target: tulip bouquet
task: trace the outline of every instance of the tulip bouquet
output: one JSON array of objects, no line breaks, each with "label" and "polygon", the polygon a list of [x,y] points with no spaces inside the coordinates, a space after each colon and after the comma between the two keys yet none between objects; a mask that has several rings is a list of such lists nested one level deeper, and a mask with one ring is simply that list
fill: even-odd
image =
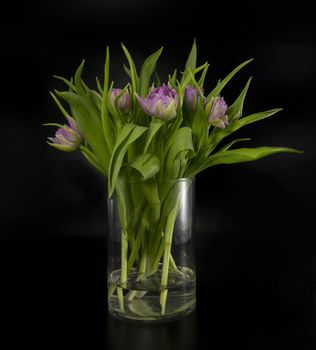
[{"label": "tulip bouquet", "polygon": [[[185,178],[193,178],[202,171],[216,165],[254,161],[263,157],[282,152],[298,152],[294,149],[281,147],[232,148],[235,144],[250,139],[240,138],[224,143],[225,138],[246,125],[265,119],[277,113],[281,109],[273,109],[244,116],[243,107],[245,98],[251,79],[246,82],[245,86],[229,106],[222,95],[222,90],[234,75],[252,60],[244,61],[211,89],[203,86],[209,66],[208,62],[197,67],[196,62],[197,50],[194,42],[183,71],[179,74],[176,69],[165,83],[161,83],[158,74],[152,79],[162,48],[149,56],[142,65],[139,74],[129,52],[123,44],[122,48],[129,64],[124,68],[131,81],[123,88],[114,87],[114,82],[110,83],[110,57],[108,47],[106,53],[103,84],[97,77],[95,90],[87,86],[82,79],[83,61],[76,72],[73,79],[68,80],[62,77],[56,77],[65,83],[68,88],[64,91],[57,91],[50,93],[68,122],[64,125],[54,123],[46,124],[58,127],[55,136],[49,138],[48,144],[59,150],[67,152],[79,150],[89,163],[107,178],[108,197],[116,196],[121,230],[120,267],[120,281],[109,288],[109,299],[115,294],[122,313],[128,302],[141,295],[130,294],[126,297],[123,292],[131,272],[137,269],[137,281],[144,279],[160,270],[160,315],[164,315],[166,311],[168,274],[172,271],[183,275],[184,271],[175,262],[172,255],[172,238],[174,225],[180,208],[180,201],[174,190],[173,182],[164,180],[175,180]],[[66,102],[70,106],[67,111],[62,102]],[[135,182],[142,184],[136,188]]]}]

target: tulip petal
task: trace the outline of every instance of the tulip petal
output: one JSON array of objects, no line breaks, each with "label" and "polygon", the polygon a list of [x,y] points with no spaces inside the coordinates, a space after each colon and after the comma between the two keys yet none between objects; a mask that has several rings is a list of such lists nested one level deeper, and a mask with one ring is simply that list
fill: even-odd
[{"label": "tulip petal", "polygon": [[145,100],[140,96],[136,93],[135,94],[137,99],[142,108],[146,114],[151,115],[151,113],[149,109],[147,108],[147,104]]},{"label": "tulip petal", "polygon": [[167,120],[173,119],[176,115],[176,108],[178,101],[178,96],[176,90],[164,84],[161,86],[153,89],[149,95],[147,96],[145,100],[136,93],[136,97],[139,103],[146,114],[159,118]]},{"label": "tulip petal", "polygon": [[160,115],[162,119],[169,120],[175,118],[177,113],[175,107],[175,100],[172,100],[169,104],[169,106],[162,111]]}]

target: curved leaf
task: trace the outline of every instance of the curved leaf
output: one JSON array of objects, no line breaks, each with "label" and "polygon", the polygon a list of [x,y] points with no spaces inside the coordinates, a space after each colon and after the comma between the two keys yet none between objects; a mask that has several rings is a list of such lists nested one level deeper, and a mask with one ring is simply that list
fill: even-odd
[{"label": "curved leaf", "polygon": [[302,152],[291,148],[283,147],[258,147],[256,148],[241,148],[217,153],[211,156],[196,170],[194,175],[212,166],[223,164],[233,164],[237,163],[254,161],[267,156],[279,153],[302,153]]},{"label": "curved leaf", "polygon": [[194,71],[196,67],[197,53],[196,41],[195,38],[190,52],[186,63],[184,72],[181,79],[181,86],[187,77],[190,71]]},{"label": "curved leaf", "polygon": [[154,137],[159,130],[165,123],[165,121],[161,119],[153,117],[152,118],[151,122],[149,126],[149,130],[148,134],[144,148],[143,153],[144,154],[146,153]]},{"label": "curved leaf", "polygon": [[195,154],[194,149],[192,138],[192,132],[191,128],[187,127],[182,127],[174,131],[168,150],[167,156],[165,160],[165,165],[167,174],[166,175],[167,178],[177,178],[178,174],[177,172],[179,169],[179,164],[176,163],[181,161],[177,158],[182,152],[186,152],[188,159],[192,158]]},{"label": "curved leaf", "polygon": [[69,114],[62,105],[61,103],[55,95],[51,92],[50,93],[51,95],[57,105],[65,117],[69,117],[70,116]]},{"label": "curved leaf", "polygon": [[155,176],[160,170],[161,163],[157,156],[147,153],[138,157],[128,164],[130,166],[139,172],[142,178],[142,180],[146,180]]},{"label": "curved leaf", "polygon": [[101,120],[103,133],[106,144],[109,150],[112,151],[114,144],[114,132],[112,126],[110,122],[108,110],[108,90],[109,78],[109,74],[110,56],[109,49],[107,46],[106,53],[106,58],[104,68],[104,79],[103,92],[101,104]]},{"label": "curved leaf", "polygon": [[222,80],[218,83],[214,89],[208,94],[207,99],[208,99],[213,96],[213,97],[217,97],[220,93],[221,91],[232,78],[236,73],[246,65],[252,61],[254,59],[250,59],[242,63],[238,66],[229,74]]},{"label": "curved leaf", "polygon": [[91,147],[94,153],[97,157],[99,161],[102,165],[102,168],[107,169],[108,167],[110,155],[105,142],[102,130],[102,125],[98,114],[94,106],[87,96],[80,96],[72,92],[60,92],[56,91],[56,94],[62,98],[69,103],[72,108],[75,117],[78,124],[78,128]]},{"label": "curved leaf", "polygon": [[87,148],[81,145],[80,148],[80,150],[81,152],[91,165],[94,167],[105,176],[107,176],[106,170],[102,168],[102,167],[94,153],[92,152]]},{"label": "curved leaf", "polygon": [[212,152],[222,139],[236,131],[242,127],[252,123],[258,121],[262,120],[271,116],[282,110],[281,108],[277,108],[270,110],[261,112],[250,115],[234,121],[230,124],[224,129],[214,128],[210,135],[209,134],[208,143],[209,144],[207,154],[209,154]]},{"label": "curved leaf", "polygon": [[55,75],[53,75],[53,77],[62,81],[69,87],[71,91],[73,91],[77,92],[77,90],[74,84],[70,81],[63,77]]},{"label": "curved leaf", "polygon": [[[129,52],[126,47],[122,44],[121,43],[122,48],[129,63],[130,68],[130,72],[132,87],[134,92],[138,92],[138,78],[136,68],[133,60]],[[133,98],[134,99],[135,99],[134,94],[132,94]]]},{"label": "curved leaf", "polygon": [[230,105],[227,111],[227,114],[229,118],[229,120],[233,120],[238,119],[242,116],[243,108],[244,101],[252,78],[250,77],[241,93],[240,94],[234,102],[234,103]]},{"label": "curved leaf", "polygon": [[86,60],[83,60],[80,65],[76,71],[74,79],[74,81],[77,93],[80,95],[84,95],[85,93],[85,91],[81,81],[82,72],[84,67],[85,61]]},{"label": "curved leaf", "polygon": [[141,97],[145,97],[147,95],[150,82],[151,75],[152,75],[156,65],[156,63],[163,49],[164,48],[160,48],[159,50],[149,56],[144,62],[141,69],[140,78],[140,82],[139,93]]},{"label": "curved leaf", "polygon": [[141,136],[148,128],[142,127],[134,124],[126,123],[118,135],[116,142],[114,146],[110,161],[109,167],[108,190],[108,194],[110,198],[115,188],[116,183],[122,164],[125,155],[128,150],[129,146]]},{"label": "curved leaf", "polygon": [[252,140],[249,138],[239,138],[241,139],[237,139],[230,142],[219,150],[218,153],[226,151],[233,145],[238,142],[247,141]]},{"label": "curved leaf", "polygon": [[202,89],[204,85],[204,83],[206,76],[208,70],[210,65],[206,62],[206,64],[203,70],[200,78],[198,82],[199,89],[200,88]]}]

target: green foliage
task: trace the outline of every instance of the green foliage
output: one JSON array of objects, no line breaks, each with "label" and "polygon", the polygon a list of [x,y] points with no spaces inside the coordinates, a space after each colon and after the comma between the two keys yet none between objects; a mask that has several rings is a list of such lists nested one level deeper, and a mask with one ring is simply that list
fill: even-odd
[{"label": "green foliage", "polygon": [[[128,63],[124,68],[129,77],[130,81],[116,98],[114,109],[109,103],[109,96],[113,88],[113,82],[109,87],[110,71],[110,55],[108,46],[106,50],[103,84],[96,78],[97,90],[92,89],[85,84],[82,78],[84,59],[70,80],[59,76],[54,76],[65,84],[68,90],[51,93],[53,99],[64,116],[74,118],[85,141],[79,149],[92,166],[108,178],[108,195],[111,196],[115,189],[122,188],[123,178],[139,179],[153,186],[155,179],[190,177],[196,176],[200,172],[214,165],[253,161],[269,155],[285,152],[296,153],[294,149],[283,147],[267,147],[230,149],[235,143],[248,140],[250,138],[239,138],[222,145],[222,140],[246,125],[268,118],[282,109],[274,109],[243,116],[243,109],[246,95],[250,85],[251,77],[235,100],[227,109],[228,125],[223,129],[213,127],[209,124],[204,102],[219,95],[235,74],[253,60],[248,60],[242,63],[223,79],[204,97],[205,80],[209,67],[207,62],[197,68],[197,48],[194,40],[179,82],[177,78],[177,68],[168,78],[168,84],[177,91],[178,104],[177,115],[172,121],[166,121],[153,116],[149,117],[142,109],[135,97],[136,93],[144,99],[149,94],[152,77],[155,73],[156,84],[161,82],[155,68],[162,52],[162,48],[147,57],[142,65],[138,77],[136,66],[128,49],[122,43],[122,48]],[[200,97],[197,110],[193,113],[186,109],[184,102],[186,85],[194,86]],[[132,107],[127,116],[119,112],[118,101],[126,90],[132,95]],[[148,202],[153,207],[158,204],[150,201],[150,189],[146,188]],[[44,125],[63,127],[60,123],[48,123]],[[61,101],[65,101],[69,106],[69,113]],[[168,193],[168,189],[164,189],[165,195]],[[157,197],[157,191],[151,194]],[[127,209],[122,207],[122,212]]]},{"label": "green foliage", "polygon": [[140,84],[139,93],[141,97],[145,97],[148,93],[149,83],[150,85],[150,79],[155,69],[157,61],[163,49],[163,47],[156,52],[151,55],[145,60],[141,69],[140,78]]},{"label": "green foliage", "polygon": [[[170,95],[146,99],[150,91],[150,84],[154,73],[157,88],[161,85],[160,78],[155,70],[162,48],[149,56],[142,64],[139,77],[131,54],[122,43],[122,48],[129,66],[122,66],[131,80],[113,100],[112,91],[115,83],[110,83],[110,54],[107,46],[104,68],[103,86],[96,78],[96,90],[90,88],[82,79],[84,60],[79,66],[71,80],[57,76],[66,86],[66,91],[55,91],[51,96],[70,125],[51,123],[43,124],[64,129],[48,144],[62,151],[70,151],[78,148],[87,161],[107,179],[108,196],[116,195],[121,232],[120,286],[116,288],[118,301],[122,312],[124,310],[124,300],[122,288],[128,279],[128,274],[136,264],[139,272],[137,279],[143,278],[147,274],[155,273],[161,263],[160,299],[161,315],[165,313],[167,298],[167,285],[169,268],[181,274],[174,261],[171,248],[174,225],[177,219],[181,205],[181,199],[191,184],[189,180],[208,168],[222,164],[231,164],[254,161],[278,153],[301,153],[293,148],[281,147],[232,148],[236,143],[251,140],[247,138],[236,138],[223,144],[224,139],[243,127],[274,115],[282,109],[274,109],[243,116],[243,109],[246,95],[251,81],[251,77],[233,103],[227,108],[222,99],[222,90],[238,72],[252,60],[247,60],[238,66],[205,95],[205,81],[209,66],[207,62],[197,68],[197,49],[194,41],[179,82],[176,69],[168,78],[168,84],[175,92],[164,87],[158,91],[169,91]],[[77,135],[79,141],[70,148],[66,136]],[[225,114],[220,114],[213,105],[214,101],[220,101]],[[190,105],[186,90],[190,94],[192,90],[196,92],[193,99],[196,103]],[[129,94],[127,108],[120,107],[121,97],[124,101],[126,94]],[[137,95],[144,99],[145,108],[138,103]],[[151,111],[159,115],[147,115]],[[154,104],[149,109],[147,102]],[[64,107],[63,102],[68,103],[68,108]],[[115,293],[112,287],[110,295]],[[135,297],[128,293],[128,298]],[[223,129],[212,126],[221,126]]]},{"label": "green foliage", "polygon": [[292,153],[302,153],[299,151],[291,148],[279,147],[259,147],[255,148],[242,148],[231,150],[227,150],[221,151],[209,157],[189,176],[194,176],[198,173],[212,166],[220,164],[232,164],[237,163],[254,161],[264,157],[278,153],[285,153],[283,152]]},{"label": "green foliage", "polygon": [[183,84],[190,72],[194,71],[196,67],[197,55],[197,49],[195,39],[189,55],[186,63],[184,72],[181,79],[181,84]]},{"label": "green foliage", "polygon": [[118,135],[116,142],[114,146],[109,165],[108,180],[108,191],[110,197],[115,189],[116,182],[123,162],[124,157],[132,143],[136,141],[147,129],[143,127],[134,124],[126,123]]},{"label": "green foliage", "polygon": [[214,97],[218,96],[222,90],[227,84],[234,76],[237,72],[241,70],[244,66],[251,62],[254,59],[251,59],[244,62],[238,66],[229,74],[222,80],[218,83],[214,89],[208,94],[207,99],[208,99],[213,96]]}]

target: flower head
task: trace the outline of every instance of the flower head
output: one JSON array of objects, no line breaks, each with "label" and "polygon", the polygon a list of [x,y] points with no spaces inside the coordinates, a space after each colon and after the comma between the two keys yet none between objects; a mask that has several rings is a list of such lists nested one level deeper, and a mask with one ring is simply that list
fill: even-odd
[{"label": "flower head", "polygon": [[137,99],[145,113],[149,115],[154,116],[161,119],[168,120],[175,118],[177,114],[178,96],[177,92],[172,88],[163,84],[161,87],[153,88],[148,96],[144,99],[137,94]]},{"label": "flower head", "polygon": [[191,86],[187,85],[185,89],[184,100],[185,103],[187,107],[191,113],[195,113],[198,107],[199,99],[200,99],[200,95],[196,88]]},{"label": "flower head", "polygon": [[72,118],[69,116],[67,116],[68,125],[65,125],[57,130],[55,134],[55,137],[49,137],[48,139],[53,142],[48,142],[50,145],[62,151],[69,152],[76,151],[74,150],[78,149],[82,141],[82,136],[78,130],[77,128],[76,121]]},{"label": "flower head", "polygon": [[[122,89],[118,88],[113,88],[110,95],[109,96],[109,101],[113,109],[113,110],[117,111],[118,108],[122,114],[126,114],[131,110],[132,102],[131,97],[129,92],[127,88],[119,98],[118,97],[122,92]],[[115,102],[117,98],[118,98],[116,105]]]},{"label": "flower head", "polygon": [[226,114],[227,109],[227,105],[223,97],[211,97],[211,99],[206,103],[205,108],[206,112],[208,115],[208,120],[210,124],[216,127],[224,129],[228,124],[228,117]]}]

